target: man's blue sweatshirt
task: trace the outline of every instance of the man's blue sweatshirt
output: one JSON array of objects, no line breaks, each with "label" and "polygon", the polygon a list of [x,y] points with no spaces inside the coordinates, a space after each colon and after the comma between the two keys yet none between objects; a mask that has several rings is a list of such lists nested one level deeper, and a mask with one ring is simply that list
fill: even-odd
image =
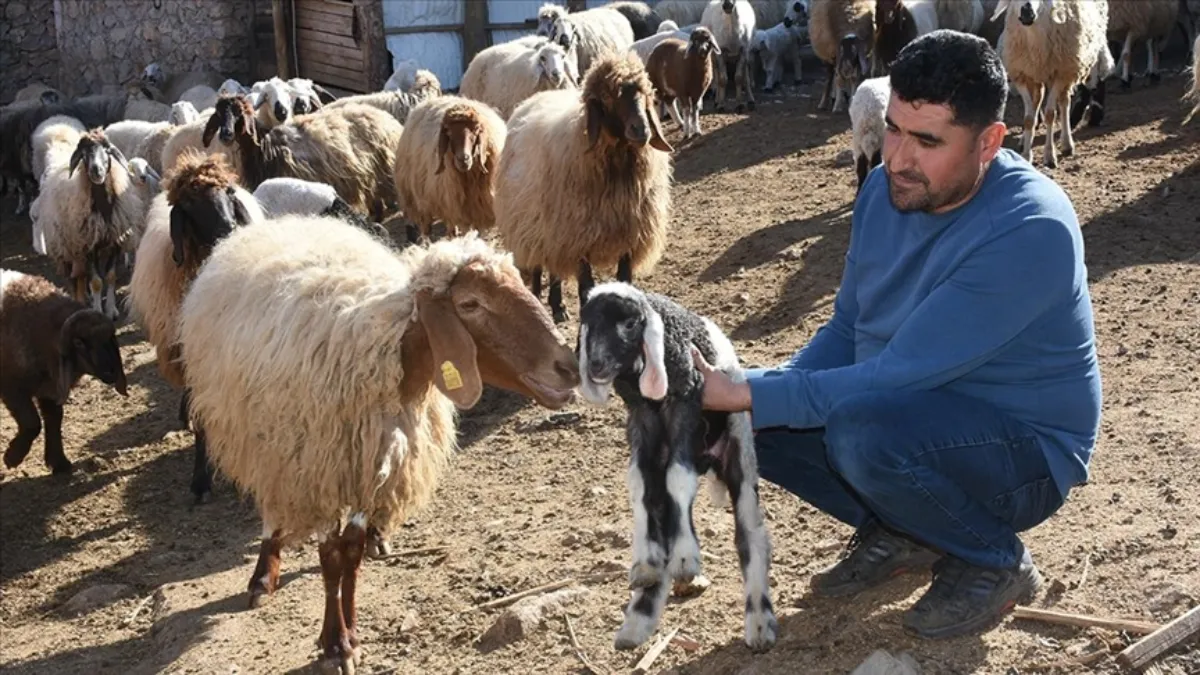
[{"label": "man's blue sweatshirt", "polygon": [[859,393],[884,390],[943,390],[985,400],[1032,428],[1039,436],[1053,477],[1061,493],[1086,480],[1101,413],[1101,388],[1081,231],[1073,206],[1061,188],[1013,151],[1002,148],[990,166],[980,190],[968,202],[945,214],[899,213],[890,202],[888,181],[881,166],[870,173],[855,204],[843,276],[832,317],[786,365],[770,369],[747,369],[754,427],[819,428],[840,402]]}]

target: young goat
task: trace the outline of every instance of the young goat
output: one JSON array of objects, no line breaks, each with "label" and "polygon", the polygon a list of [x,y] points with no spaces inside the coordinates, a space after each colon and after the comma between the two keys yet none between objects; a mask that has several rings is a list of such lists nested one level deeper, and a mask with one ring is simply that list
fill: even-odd
[{"label": "young goat", "polygon": [[[713,70],[711,54],[720,56],[721,52],[709,30],[701,26],[693,31],[688,41],[675,38],[668,38],[655,47],[648,58],[646,68],[660,102],[660,107],[668,111],[683,132],[685,139],[701,134],[700,115],[704,95],[713,79]],[[682,117],[679,102],[682,98]]]},{"label": "young goat", "polygon": [[708,361],[741,381],[742,371],[731,342],[711,320],[692,313],[667,298],[619,281],[594,286],[581,312],[578,346],[581,395],[592,404],[604,405],[613,389],[628,407],[627,430],[632,452],[627,476],[634,526],[630,584],[635,590],[614,643],[617,649],[631,649],[643,643],[656,629],[674,580],[688,581],[701,572],[700,551],[691,516],[699,475],[709,472],[710,493],[715,501],[724,501],[718,487],[723,483],[735,508],[735,542],[744,581],[746,645],[758,651],[774,644],[778,628],[767,582],[772,547],[758,502],[756,458],[748,413],[709,412],[701,409],[702,379],[692,362],[690,345],[695,345]]},{"label": "young goat", "polygon": [[24,460],[44,425],[44,461],[54,474],[68,474],[74,468],[63,452],[62,428],[63,408],[71,391],[84,374],[90,374],[111,385],[123,396],[127,396],[126,379],[112,320],[67,296],[44,277],[0,269],[0,398],[17,423],[17,431],[4,453],[4,464],[13,469]]}]

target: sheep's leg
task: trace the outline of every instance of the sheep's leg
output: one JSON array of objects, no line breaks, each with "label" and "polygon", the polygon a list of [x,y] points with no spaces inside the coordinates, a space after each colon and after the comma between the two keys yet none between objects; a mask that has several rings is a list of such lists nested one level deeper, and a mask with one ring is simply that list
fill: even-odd
[{"label": "sheep's leg", "polygon": [[266,596],[273,594],[278,587],[281,559],[282,541],[283,531],[273,526],[267,518],[263,518],[262,540],[260,544],[260,552],[248,586],[249,597],[249,605],[251,609],[261,606]]},{"label": "sheep's leg", "polygon": [[1156,41],[1152,38],[1147,39],[1148,59],[1148,79],[1152,84],[1156,84],[1161,81],[1161,77],[1158,72],[1159,66],[1159,52],[1156,48]]},{"label": "sheep's leg", "polygon": [[692,459],[692,450],[697,444],[696,431],[701,422],[698,416],[698,411],[682,404],[670,406],[668,417],[671,421],[668,432],[671,456],[665,477],[666,492],[671,501],[670,515],[674,517],[674,527],[665,526],[664,531],[668,555],[667,574],[671,579],[688,582],[701,573],[700,547],[695,531],[692,510],[698,487],[699,476]]},{"label": "sheep's leg", "polygon": [[716,89],[715,93],[716,97],[716,110],[719,114],[724,112],[727,81],[727,65],[724,54],[720,55],[712,54],[710,58],[714,59],[715,81]]},{"label": "sheep's leg", "polygon": [[542,290],[542,270],[540,266],[534,267],[530,273],[531,289],[533,295],[540,301]]},{"label": "sheep's leg", "polygon": [[1014,82],[1022,99],[1024,107],[1022,142],[1022,154],[1027,161],[1032,161],[1032,147],[1034,132],[1036,124],[1036,115],[1041,103],[1041,90],[1040,85],[1033,85],[1023,80],[1018,80]]},{"label": "sheep's leg", "polygon": [[205,430],[197,423],[194,428],[193,470],[190,488],[194,496],[194,503],[199,504],[204,502],[206,495],[211,494],[214,469],[208,459],[206,437]]},{"label": "sheep's leg", "polygon": [[741,440],[749,436],[749,432],[736,434],[737,425],[748,424],[746,418],[730,415],[731,433],[726,437],[723,450],[725,461],[719,463],[719,476],[728,489],[731,502],[734,506],[735,526],[735,544],[743,577],[745,604],[745,641],[748,647],[755,650],[768,648],[775,643],[778,627],[770,597],[769,572],[771,545],[759,501],[757,483],[757,470],[751,459],[754,448],[743,448]]},{"label": "sheep's leg", "polygon": [[669,99],[664,99],[664,103],[667,112],[670,116],[671,120],[683,131],[685,139],[688,136],[687,128],[684,124],[680,115],[678,104],[678,99],[674,97],[669,97]]},{"label": "sheep's leg", "polygon": [[359,658],[357,651],[359,641],[356,631],[357,623],[356,600],[355,595],[358,576],[366,546],[367,534],[365,528],[366,518],[364,514],[358,513],[353,516],[341,536],[340,546],[343,563],[341,586],[342,611],[350,645],[354,651],[352,658]]},{"label": "sheep's leg", "polygon": [[374,525],[368,524],[366,531],[367,545],[365,554],[369,557],[374,558],[382,558],[391,554],[391,550],[390,545],[380,530]]},{"label": "sheep's leg", "polygon": [[34,441],[40,433],[42,428],[41,418],[33,400],[25,396],[7,392],[0,395],[5,405],[15,420],[18,428],[17,433],[8,445],[4,457],[5,466],[12,468],[16,467],[25,459],[32,447]]},{"label": "sheep's leg", "polygon": [[793,60],[794,77],[793,78],[794,85],[799,86],[802,82],[802,62],[800,50],[798,46],[793,46],[791,52]]},{"label": "sheep's leg", "polygon": [[190,420],[189,411],[189,403],[190,401],[189,390],[185,389],[182,393],[178,413],[178,419],[183,429],[188,429]]},{"label": "sheep's leg", "polygon": [[52,473],[58,475],[71,473],[74,465],[65,457],[62,438],[62,427],[63,409],[61,405],[52,399],[38,397],[37,400],[44,426],[44,460],[47,467],[51,469]]},{"label": "sheep's leg", "polygon": [[406,232],[406,237],[409,244],[418,244],[420,239],[421,233],[417,225],[411,222],[406,222],[405,226]]},{"label": "sheep's leg", "polygon": [[82,275],[77,275],[73,277],[74,285],[74,299],[78,302],[83,303],[87,303],[87,279]]},{"label": "sheep's leg", "polygon": [[856,161],[857,186],[856,191],[856,196],[861,190],[863,184],[869,171],[868,160],[867,156],[864,154],[859,154]]},{"label": "sheep's leg", "polygon": [[617,279],[620,281],[631,284],[633,280],[632,271],[632,263],[630,254],[625,254],[619,259],[617,269]]},{"label": "sheep's leg", "polygon": [[550,306],[553,320],[556,324],[565,322],[567,317],[562,301],[562,282],[560,278],[552,274],[549,277],[548,301]]},{"label": "sheep's leg", "polygon": [[119,320],[120,312],[116,298],[117,275],[116,260],[114,257],[111,261],[112,265],[105,271],[103,283],[106,287],[105,296],[105,315],[114,321]]},{"label": "sheep's leg", "polygon": [[577,283],[580,310],[582,310],[587,298],[589,292],[595,284],[591,264],[585,259],[580,261]]},{"label": "sheep's leg", "polygon": [[1126,90],[1131,89],[1131,70],[1132,54],[1134,46],[1133,34],[1130,32],[1126,35],[1121,54],[1121,89]]},{"label": "sheep's leg", "polygon": [[633,563],[630,569],[630,584],[634,590],[625,611],[625,619],[614,640],[614,647],[619,650],[632,649],[645,642],[656,629],[671,589],[670,579],[665,575],[667,528],[675,528],[676,520],[670,517],[671,500],[667,494],[666,473],[657,459],[665,441],[664,430],[656,414],[644,408],[631,416],[629,430],[632,452],[627,471],[627,488],[633,515]]},{"label": "sheep's leg", "polygon": [[26,212],[28,205],[28,196],[23,185],[18,184],[16,189],[18,198],[15,215],[21,215]]},{"label": "sheep's leg", "polygon": [[822,97],[818,104],[817,109],[821,111],[825,111],[831,102],[830,98],[834,79],[834,65],[830,63],[826,65],[826,75],[825,84]]},{"label": "sheep's leg", "polygon": [[1075,146],[1072,129],[1069,123],[1069,115],[1072,92],[1072,87],[1068,86],[1063,88],[1063,91],[1058,102],[1058,106],[1063,146],[1062,152],[1064,157],[1074,156]]},{"label": "sheep's leg", "polygon": [[1049,168],[1056,168],[1058,163],[1057,154],[1054,143],[1055,135],[1055,127],[1057,119],[1058,104],[1061,94],[1062,85],[1058,82],[1051,84],[1046,98],[1047,103],[1045,113],[1045,125],[1046,131],[1044,149],[1044,165]]},{"label": "sheep's leg", "polygon": [[104,313],[104,309],[102,304],[103,290],[103,280],[94,265],[89,265],[90,280],[88,286],[92,307],[95,311]]},{"label": "sheep's leg", "polygon": [[325,590],[325,615],[319,641],[323,654],[322,670],[326,672],[337,672],[340,667],[342,675],[352,675],[355,671],[358,654],[356,649],[351,645],[341,602],[341,587],[347,563],[343,555],[343,545],[336,526],[332,532],[322,537],[318,549]]}]

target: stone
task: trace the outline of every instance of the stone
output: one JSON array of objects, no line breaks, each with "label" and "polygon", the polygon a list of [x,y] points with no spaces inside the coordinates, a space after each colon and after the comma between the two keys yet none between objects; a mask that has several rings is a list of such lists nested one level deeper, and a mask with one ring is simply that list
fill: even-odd
[{"label": "stone", "polygon": [[519,641],[527,637],[542,626],[547,619],[558,616],[568,607],[578,604],[593,594],[588,588],[579,587],[565,589],[539,596],[521,599],[504,611],[496,621],[480,638],[477,647],[483,653],[488,653]]},{"label": "stone", "polygon": [[68,617],[75,617],[112,603],[117,600],[133,593],[134,588],[125,584],[108,584],[89,587],[78,593],[68,600],[61,608],[62,614]]},{"label": "stone", "polygon": [[835,158],[834,163],[835,167],[840,168],[845,168],[853,165],[855,161],[852,149],[844,149],[839,152]]},{"label": "stone", "polygon": [[7,19],[12,22],[16,21],[26,14],[28,8],[24,2],[9,2],[6,8],[5,14]]},{"label": "stone", "polygon": [[898,659],[885,650],[875,650],[865,661],[852,671],[851,675],[920,675],[921,671],[918,665],[909,653],[903,651]]}]

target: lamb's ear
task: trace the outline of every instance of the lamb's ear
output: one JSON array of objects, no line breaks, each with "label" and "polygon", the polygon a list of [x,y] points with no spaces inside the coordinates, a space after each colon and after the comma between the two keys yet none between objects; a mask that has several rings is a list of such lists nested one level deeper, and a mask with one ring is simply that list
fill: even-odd
[{"label": "lamb's ear", "polygon": [[444,158],[449,149],[449,136],[444,126],[439,133],[439,139],[437,149],[438,168],[433,172],[436,174],[441,174],[444,170]]},{"label": "lamb's ear", "polygon": [[184,242],[188,226],[188,216],[183,210],[177,206],[172,206],[170,214],[170,236],[173,246],[172,259],[176,266],[182,266],[185,260],[184,251]]},{"label": "lamb's ear", "polygon": [[599,139],[605,113],[604,107],[600,101],[594,98],[588,98],[586,105],[586,120],[589,145],[589,149],[594,148]]},{"label": "lamb's ear", "polygon": [[662,400],[666,396],[668,389],[668,379],[665,367],[664,326],[660,315],[652,309],[648,309],[643,336],[643,358],[644,364],[642,373],[639,379],[639,388],[644,397],[654,400]]},{"label": "lamb's ear", "polygon": [[337,100],[337,97],[333,95],[320,85],[315,83],[311,86],[318,96],[318,103],[320,103],[323,96],[326,100],[323,102],[331,102]]},{"label": "lamb's ear", "polygon": [[68,176],[71,177],[77,168],[78,164],[82,161],[84,153],[81,145],[78,144],[71,158],[69,168]]},{"label": "lamb's ear", "polygon": [[215,111],[210,117],[202,135],[202,144],[206,149],[210,144],[213,137],[219,129],[221,122],[219,116]]},{"label": "lamb's ear", "polygon": [[488,174],[487,163],[487,145],[485,132],[481,130],[475,137],[474,144],[474,153],[477,165],[481,173]]},{"label": "lamb's ear", "polygon": [[482,383],[476,359],[476,347],[473,338],[459,319],[448,295],[433,296],[428,290],[418,291],[416,298],[418,319],[426,333],[432,355],[435,385],[461,410],[469,409],[477,403],[482,393]]},{"label": "lamb's ear", "polygon": [[247,110],[243,108],[241,111],[241,119],[243,126],[244,132],[256,146],[258,142],[257,133],[257,125],[254,116]]},{"label": "lamb's ear", "polygon": [[120,148],[110,142],[107,144],[107,148],[111,155],[122,167],[127,173],[132,173],[127,160]]},{"label": "lamb's ear", "polygon": [[647,96],[645,106],[645,113],[648,119],[650,127],[650,138],[649,142],[651,146],[660,151],[669,153],[673,151],[673,147],[668,143],[664,137],[661,126],[661,122],[655,109],[656,107],[651,99]]},{"label": "lamb's ear", "polygon": [[[66,403],[68,399],[72,385],[75,379],[74,360],[70,352],[64,351],[59,360],[59,370],[56,383],[55,394],[56,402],[61,405]],[[69,348],[65,344],[64,348]]]},{"label": "lamb's ear", "polygon": [[1008,8],[1009,0],[999,0],[996,6],[992,16],[990,20],[994,21],[1000,17]]}]

